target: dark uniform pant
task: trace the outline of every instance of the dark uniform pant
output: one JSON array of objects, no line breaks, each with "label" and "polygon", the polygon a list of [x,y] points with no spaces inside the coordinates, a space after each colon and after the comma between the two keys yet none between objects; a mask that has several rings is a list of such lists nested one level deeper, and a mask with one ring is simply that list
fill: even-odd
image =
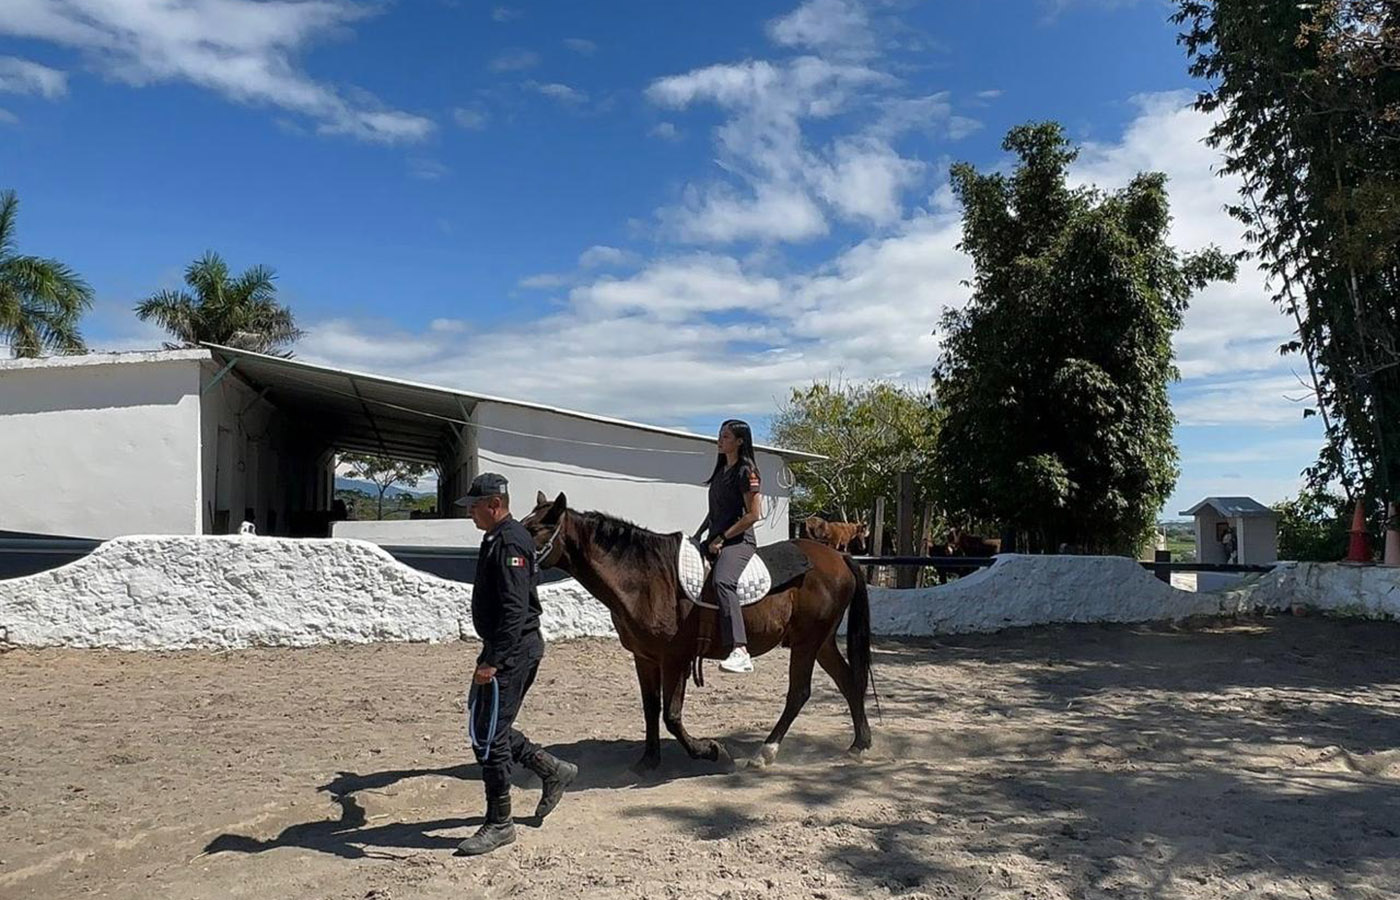
[{"label": "dark uniform pant", "polygon": [[737,591],[737,586],[741,575],[756,551],[756,546],[745,541],[722,547],[713,567],[713,580],[721,623],[721,636],[727,643],[727,649],[747,644],[746,633],[742,612],[742,604]]},{"label": "dark uniform pant", "polygon": [[[499,703],[497,712],[495,736],[488,748],[472,748],[481,769],[488,800],[509,795],[512,772],[515,764],[528,762],[541,748],[513,726],[527,693],[533,684],[542,656],[533,655],[517,665],[498,669],[495,677],[499,690]],[[488,684],[475,687],[477,700],[474,727],[478,740],[486,740],[490,726],[492,690]]]}]

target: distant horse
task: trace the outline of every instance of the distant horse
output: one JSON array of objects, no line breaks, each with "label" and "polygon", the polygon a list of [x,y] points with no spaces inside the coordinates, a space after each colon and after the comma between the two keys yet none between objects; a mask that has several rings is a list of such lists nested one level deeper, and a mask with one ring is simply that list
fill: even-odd
[{"label": "distant horse", "polygon": [[[727,755],[717,741],[693,739],[681,721],[687,682],[699,656],[718,660],[728,651],[708,636],[716,617],[689,600],[679,581],[678,562],[682,533],[662,535],[599,512],[571,511],[562,492],[551,502],[540,492],[535,509],[522,521],[535,538],[542,568],[559,568],[572,576],[608,608],[624,648],[633,654],[641,690],[646,732],[645,752],[633,768],[639,772],[653,769],[660,763],[659,719],[692,757],[716,761]],[[871,676],[871,632],[869,600],[864,580],[851,559],[811,540],[789,542],[811,563],[809,569],[743,610],[750,655],[758,657],[780,645],[790,648],[789,679],[785,708],[753,763],[761,766],[772,763],[791,724],[809,698],[813,663],[820,663],[846,699],[855,730],[852,753],[871,747],[871,733],[864,704]],[[846,661],[836,643],[836,628],[849,610]],[[707,584],[702,600],[712,599],[712,585]]]},{"label": "distant horse", "polygon": [[1001,552],[1001,540],[984,538],[979,536],[966,534],[955,529],[949,532],[947,541],[944,547],[945,555],[952,556],[986,557],[995,556]]},{"label": "distant horse", "polygon": [[[978,536],[965,534],[956,529],[952,529],[942,544],[936,544],[930,539],[925,545],[928,555],[948,557],[990,557],[1000,553],[1001,545],[1000,539],[986,539]],[[952,577],[960,577],[975,571],[975,567],[960,565],[941,564],[933,567],[940,584],[944,584]]]},{"label": "distant horse", "polygon": [[826,544],[839,552],[845,552],[854,541],[858,541],[863,549],[869,537],[869,525],[863,522],[836,522],[828,521],[816,516],[810,516],[804,522],[809,537]]}]

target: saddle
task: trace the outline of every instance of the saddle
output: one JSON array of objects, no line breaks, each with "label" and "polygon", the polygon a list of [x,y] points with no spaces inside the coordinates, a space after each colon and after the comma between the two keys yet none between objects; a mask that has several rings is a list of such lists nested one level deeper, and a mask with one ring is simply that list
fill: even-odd
[{"label": "saddle", "polygon": [[[695,613],[698,625],[695,652],[692,664],[695,685],[704,686],[703,659],[721,659],[726,651],[720,633],[719,609],[713,598],[710,563],[694,540],[687,538],[681,541],[678,563],[680,585],[687,598],[698,607]],[[761,601],[798,578],[811,568],[811,561],[797,547],[793,540],[758,548],[739,578],[738,591],[742,606],[748,607]]]}]

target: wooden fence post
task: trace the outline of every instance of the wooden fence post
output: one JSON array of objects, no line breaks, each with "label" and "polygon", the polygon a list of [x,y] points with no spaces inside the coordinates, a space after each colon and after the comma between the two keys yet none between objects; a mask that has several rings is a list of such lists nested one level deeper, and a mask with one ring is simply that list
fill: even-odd
[{"label": "wooden fence post", "polygon": [[[914,499],[915,481],[913,472],[904,472],[899,476],[899,492],[897,504],[897,556],[915,556],[914,549]],[[912,588],[916,584],[918,571],[916,567],[900,566],[896,568],[896,587],[901,588]]]},{"label": "wooden fence post", "polygon": [[[882,547],[884,526],[885,498],[880,497],[875,500],[874,516],[870,524],[869,544],[867,548],[867,556],[882,556]],[[871,583],[876,583],[877,570],[876,566],[870,566],[867,581]]]}]

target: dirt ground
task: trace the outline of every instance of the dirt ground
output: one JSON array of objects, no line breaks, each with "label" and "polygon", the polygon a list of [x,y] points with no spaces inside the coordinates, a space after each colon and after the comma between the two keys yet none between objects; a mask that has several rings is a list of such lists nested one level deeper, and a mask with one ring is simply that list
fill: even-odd
[{"label": "dirt ground", "polygon": [[[0,657],[0,898],[334,898],[340,900],[513,897],[926,898],[1394,898],[1400,884],[1400,625],[1286,617],[1191,630],[1072,627],[877,647],[877,674],[884,705],[874,750],[858,762],[844,756],[851,730],[841,699],[820,673],[812,699],[772,768],[730,770],[691,761],[668,739],[661,773],[640,781],[627,771],[642,750],[640,711],[629,657],[612,641],[553,645],[522,721],[529,734],[585,768],[580,785],[541,829],[526,823],[538,794],[531,775],[519,777],[519,843],[483,859],[456,858],[451,851],[480,821],[482,790],[466,753],[460,691],[475,649],[467,645],[389,645],[212,653],[11,652]],[[775,653],[748,679],[721,678],[711,666],[707,688],[691,691],[687,722],[696,735],[723,737],[736,757],[754,752],[781,708],[787,661]]]}]

